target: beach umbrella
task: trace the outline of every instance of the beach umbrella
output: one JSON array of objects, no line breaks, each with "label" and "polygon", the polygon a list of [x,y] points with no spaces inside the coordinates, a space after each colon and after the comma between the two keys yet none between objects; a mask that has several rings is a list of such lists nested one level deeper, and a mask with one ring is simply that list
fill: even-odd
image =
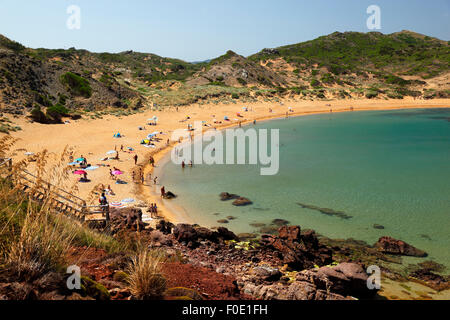
[{"label": "beach umbrella", "polygon": [[156,135],[160,134],[160,131],[158,131],[154,132],[151,134]]},{"label": "beach umbrella", "polygon": [[127,147],[128,150],[133,151],[134,151],[134,149],[130,147]]},{"label": "beach umbrella", "polygon": [[73,172],[73,174],[78,175],[83,175],[87,174],[87,172],[83,170],[77,170]]},{"label": "beach umbrella", "polygon": [[70,166],[74,166],[80,164],[77,162],[72,162],[67,164]]},{"label": "beach umbrella", "polygon": [[115,170],[111,172],[113,173],[111,174],[116,175],[121,175],[124,173],[119,170]]},{"label": "beach umbrella", "polygon": [[152,133],[152,134],[147,135],[147,139],[150,139],[154,137],[156,135]]},{"label": "beach umbrella", "polygon": [[32,152],[26,152],[25,155],[30,156],[34,155],[34,153]]},{"label": "beach umbrella", "polygon": [[78,162],[83,162],[84,160],[84,158],[79,158],[74,161]]},{"label": "beach umbrella", "polygon": [[90,171],[91,171],[95,170],[99,168],[98,166],[91,166],[87,168],[84,169]]},{"label": "beach umbrella", "polygon": [[108,155],[115,154],[118,152],[114,150],[110,150],[112,151],[108,151],[106,154]]},{"label": "beach umbrella", "polygon": [[135,202],[135,200],[131,198],[128,198],[121,201],[123,203],[131,203]]}]

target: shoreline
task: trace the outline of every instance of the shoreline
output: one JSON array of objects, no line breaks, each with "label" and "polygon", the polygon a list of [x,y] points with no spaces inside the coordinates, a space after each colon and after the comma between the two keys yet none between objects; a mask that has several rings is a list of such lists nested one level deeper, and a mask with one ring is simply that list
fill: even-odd
[{"label": "shoreline", "polygon": [[[276,114],[268,115],[253,119],[246,119],[240,122],[242,127],[252,125],[253,121],[260,122],[265,122],[274,120],[294,118],[305,116],[323,114],[368,111],[382,111],[397,110],[420,109],[445,108],[450,108],[450,105],[407,105],[403,106],[383,107],[374,109],[369,107],[354,108],[344,108],[334,109],[331,107],[332,112],[325,110],[320,110],[293,112],[287,114]],[[178,205],[170,204],[170,200],[164,200],[159,196],[155,185],[152,185],[152,188],[145,188],[141,184],[136,197],[143,197],[143,202],[148,198],[153,198],[158,206],[158,217],[175,224],[180,223],[184,223],[195,224],[196,222],[190,219],[189,214],[186,209]],[[147,163],[144,167],[144,177],[148,174],[160,173],[163,175],[163,168],[169,160],[168,154],[175,147],[180,144],[177,142],[164,147],[153,153],[148,154],[145,158]],[[209,127],[204,131],[202,127],[202,137],[208,131],[214,128],[221,131],[232,128],[238,127],[239,123],[233,122]],[[148,159],[152,155],[155,159],[155,170],[148,163]]]}]

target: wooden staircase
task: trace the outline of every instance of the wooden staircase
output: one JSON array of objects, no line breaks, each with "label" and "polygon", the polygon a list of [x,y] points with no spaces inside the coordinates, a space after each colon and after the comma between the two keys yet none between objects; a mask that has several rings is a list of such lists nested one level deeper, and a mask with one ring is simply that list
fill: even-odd
[{"label": "wooden staircase", "polygon": [[71,218],[73,218],[81,222],[86,222],[93,227],[106,226],[107,217],[104,217],[104,213],[109,211],[109,206],[87,206],[86,201],[66,191],[47,182],[42,181],[36,176],[26,170],[22,170],[19,174],[14,176],[8,175],[12,167],[12,159],[0,159],[0,176],[5,176],[4,171],[6,175],[20,191],[26,194],[34,201],[38,203],[43,203],[47,201],[50,208],[56,212],[61,213]]}]

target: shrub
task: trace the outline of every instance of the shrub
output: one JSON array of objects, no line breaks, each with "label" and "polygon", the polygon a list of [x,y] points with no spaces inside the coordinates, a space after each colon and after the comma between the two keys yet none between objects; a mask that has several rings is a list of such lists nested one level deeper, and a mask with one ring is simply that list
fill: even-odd
[{"label": "shrub", "polygon": [[312,79],[310,83],[311,87],[319,87],[321,85],[320,81],[316,80],[318,79]]},{"label": "shrub", "polygon": [[366,98],[370,99],[374,98],[378,96],[378,92],[376,91],[370,90],[365,93]]},{"label": "shrub", "polygon": [[240,78],[237,78],[237,80],[242,86],[246,86],[247,84],[247,83],[244,79]]},{"label": "shrub", "polygon": [[61,81],[68,89],[73,95],[80,96],[87,98],[90,98],[92,95],[92,90],[88,81],[82,77],[78,75],[71,72],[67,72],[61,76]]},{"label": "shrub", "polygon": [[239,95],[237,93],[233,93],[232,95],[232,99],[239,99]]},{"label": "shrub", "polygon": [[133,258],[127,269],[128,276],[127,279],[128,286],[133,296],[138,299],[143,300],[157,299],[162,297],[166,289],[166,280],[161,273],[161,263],[163,262],[164,256],[163,252],[155,250],[151,251],[143,249]]},{"label": "shrub", "polygon": [[54,106],[52,106],[47,108],[46,115],[46,116],[50,122],[57,123],[61,122],[61,118],[64,116],[68,116],[69,114],[69,110],[63,106],[62,106],[58,104]]},{"label": "shrub", "polygon": [[30,116],[33,121],[40,123],[48,123],[48,120],[45,114],[42,112],[40,107],[38,106],[35,107],[35,108],[31,110]]}]

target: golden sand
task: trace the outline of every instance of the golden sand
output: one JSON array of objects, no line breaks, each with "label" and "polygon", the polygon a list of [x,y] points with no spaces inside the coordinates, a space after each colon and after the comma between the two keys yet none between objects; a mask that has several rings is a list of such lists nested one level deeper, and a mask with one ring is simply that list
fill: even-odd
[{"label": "golden sand", "polygon": [[[133,198],[146,204],[157,203],[160,215],[173,222],[189,222],[187,216],[173,209],[169,210],[162,199],[155,192],[155,188],[162,187],[148,180],[142,185],[132,181],[132,170],[137,172],[142,168],[145,177],[154,171],[148,164],[149,155],[153,155],[157,164],[176,142],[171,142],[169,147],[165,144],[175,129],[184,129],[195,121],[204,121],[219,129],[249,122],[285,117],[289,107],[293,109],[289,116],[297,116],[320,113],[349,111],[353,108],[355,110],[377,110],[419,108],[450,107],[450,99],[418,100],[411,99],[398,100],[371,100],[299,101],[285,100],[279,103],[267,102],[251,103],[193,105],[179,108],[171,107],[161,111],[146,110],[145,112],[120,118],[113,116],[106,116],[102,119],[91,120],[83,119],[60,125],[45,125],[33,123],[24,118],[12,120],[23,129],[10,135],[20,139],[16,146],[29,152],[37,153],[45,149],[56,154],[61,153],[66,146],[73,148],[75,160],[83,154],[91,165],[108,164],[112,167],[116,167],[125,172],[120,178],[129,184],[116,185],[109,175],[109,168],[103,167],[87,173],[91,183],[78,183],[80,197],[86,199],[95,185],[99,184],[110,185],[116,195],[107,197],[110,202],[118,202],[127,198]],[[160,131],[165,134],[159,136],[162,140],[156,144],[156,149],[148,149],[139,144],[149,133]],[[125,148],[130,147],[134,149],[135,153],[120,152],[120,160],[101,161],[109,150],[120,149],[121,144]],[[146,120],[156,115],[159,119],[157,127],[146,125]],[[26,158],[25,151],[20,151],[14,159]],[[118,131],[125,137],[118,139],[112,138]],[[134,153],[139,157],[138,166],[134,166]],[[213,118],[223,123],[213,125]],[[248,107],[249,112],[243,112],[243,107]],[[231,121],[222,121],[226,115]],[[76,183],[77,175],[70,178]],[[238,111],[243,117],[237,120]],[[140,126],[145,127],[145,131],[138,130]],[[191,117],[186,122],[182,122],[187,116]],[[166,190],[170,190],[170,186],[166,186]],[[56,156],[52,161],[58,161]]]}]

